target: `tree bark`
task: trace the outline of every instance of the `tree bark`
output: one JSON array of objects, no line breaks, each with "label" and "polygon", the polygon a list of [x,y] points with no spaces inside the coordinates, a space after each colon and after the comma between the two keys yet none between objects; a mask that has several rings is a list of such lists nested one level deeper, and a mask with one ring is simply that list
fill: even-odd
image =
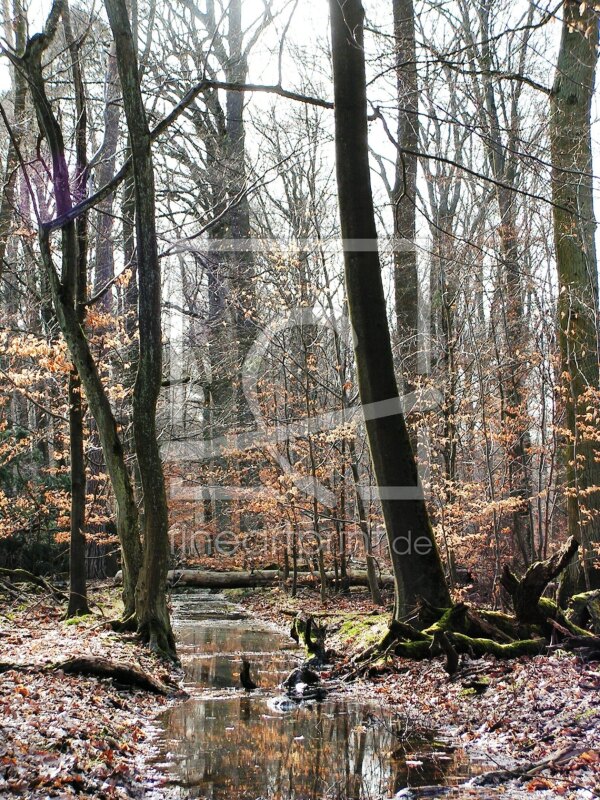
[{"label": "tree bark", "polygon": [[568,530],[581,542],[580,558],[569,566],[561,583],[561,603],[576,591],[600,588],[600,571],[596,566],[600,541],[600,448],[593,436],[586,436],[583,426],[588,403],[594,405],[594,400],[586,399],[586,390],[599,390],[598,305],[598,270],[595,243],[595,222],[593,204],[591,132],[590,117],[597,59],[599,16],[592,3],[565,0],[563,7],[563,27],[555,80],[551,95],[550,135],[552,164],[552,188],[554,232],[559,291],[558,306],[558,335],[564,381],[567,439],[565,450],[567,485]]},{"label": "tree bark", "polygon": [[[76,225],[70,221],[62,229],[62,276],[57,274],[52,257],[49,232],[42,226],[39,232],[40,249],[45,278],[49,286],[57,319],[79,377],[84,388],[91,412],[97,424],[103,452],[117,506],[117,529],[121,544],[125,579],[123,597],[126,615],[134,611],[134,593],[140,565],[141,548],[137,523],[137,509],[114,416],[78,316],[73,294],[78,266],[78,243]],[[44,32],[28,40],[24,55],[17,61],[27,75],[40,128],[46,139],[52,158],[52,173],[57,215],[67,213],[73,206],[62,132],[46,93],[41,64],[42,55],[55,34],[64,5],[60,0],[56,0],[49,15]]]},{"label": "tree bark", "polygon": [[[69,562],[70,589],[67,616],[70,617],[88,613],[86,571],[86,541],[84,531],[86,511],[86,475],[84,451],[84,411],[81,394],[81,382],[74,364],[70,370],[68,391],[69,399],[69,425],[71,504]],[[75,133],[76,147],[75,202],[79,202],[84,198],[86,190],[85,184],[87,165],[86,139],[87,135],[87,113],[84,84],[80,63],[80,48],[73,35],[68,2],[64,2],[63,23],[71,58],[71,68],[76,100],[76,129]],[[83,213],[76,221],[77,259],[71,300],[74,306],[79,325],[83,328],[87,285],[87,213]]]},{"label": "tree bark", "polygon": [[363,33],[363,9],[360,0],[330,0],[335,112],[336,163],[341,226],[344,248],[346,288],[350,317],[354,330],[354,345],[360,398],[363,405],[385,403],[384,411],[367,414],[366,427],[373,467],[380,494],[396,585],[395,617],[400,618],[410,612],[422,597],[437,606],[449,605],[449,593],[425,504],[418,482],[417,469],[401,407],[395,375],[378,250],[368,157],[367,105]]},{"label": "tree bark", "polygon": [[158,252],[155,216],[155,193],[150,134],[140,86],[137,57],[125,0],[106,0],[105,4],[116,47],[124,110],[127,121],[133,166],[138,267],[138,292],[139,360],[133,395],[133,417],[136,452],[143,494],[143,563],[136,592],[136,611],[139,634],[153,650],[175,656],[175,643],[166,602],[166,588],[169,559],[168,512],[165,486],[156,428],[156,410],[162,377],[161,274]]},{"label": "tree bark", "polygon": [[415,246],[416,230],[416,205],[418,133],[418,84],[416,56],[414,0],[393,0],[393,12],[396,55],[396,78],[398,109],[397,140],[398,146],[396,153],[395,180],[392,192],[395,243],[394,256],[394,286],[397,332],[400,344],[401,366],[405,392],[413,390],[415,377],[418,371],[418,337],[419,307],[417,251]]}]

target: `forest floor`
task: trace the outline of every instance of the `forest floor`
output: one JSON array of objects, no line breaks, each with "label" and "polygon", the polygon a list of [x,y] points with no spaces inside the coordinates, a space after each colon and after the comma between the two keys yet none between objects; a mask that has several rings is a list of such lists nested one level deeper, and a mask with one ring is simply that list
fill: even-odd
[{"label": "forest floor", "polygon": [[[474,759],[492,765],[487,775],[487,789],[472,789],[473,797],[501,796],[509,798],[538,796],[542,798],[563,797],[581,800],[600,797],[600,665],[560,651],[549,655],[502,661],[491,656],[476,660],[465,660],[452,680],[444,670],[444,660],[438,657],[428,662],[415,662],[399,658],[373,669],[368,677],[349,681],[345,691],[361,700],[371,699],[397,711],[401,718],[446,735]],[[307,590],[294,599],[276,589],[237,594],[237,599],[254,615],[289,629],[293,613],[299,611],[314,615],[316,622],[327,625],[327,645],[350,661],[353,655],[380,638],[387,626],[389,614],[374,606],[366,592],[353,591],[351,597],[336,596],[323,605],[316,592]],[[454,791],[453,797],[464,798],[472,795],[466,786]],[[545,769],[541,763],[547,759],[550,763]]]},{"label": "forest floor", "polygon": [[[172,793],[155,762],[157,755],[158,715],[177,699],[115,685],[112,681],[40,669],[76,656],[91,655],[134,663],[160,679],[180,679],[129,637],[114,634],[105,623],[118,613],[115,589],[93,590],[94,615],[65,622],[61,610],[46,595],[23,593],[22,598],[0,606],[0,798],[47,798],[51,797],[168,799]],[[416,663],[400,659],[374,668],[369,676],[350,681],[340,691],[350,699],[371,700],[394,710],[408,724],[438,732],[464,749],[475,762],[483,762],[502,773],[485,788],[464,786],[453,791],[453,797],[561,797],[583,800],[600,796],[600,663],[585,663],[577,657],[557,651],[551,655],[502,662],[490,657],[464,663],[453,680],[444,672],[442,659]],[[327,644],[349,661],[353,655],[381,637],[390,615],[372,605],[366,592],[356,591],[349,597],[336,596],[323,605],[314,591],[305,590],[294,600],[276,589],[229,593],[254,615],[288,630],[294,612],[308,612],[328,628]],[[12,662],[29,668],[6,669]],[[552,762],[545,768],[539,765],[545,758]]]},{"label": "forest floor", "polygon": [[[74,657],[93,656],[124,661],[140,666],[147,672],[162,679],[178,677],[166,673],[165,665],[136,644],[133,638],[114,634],[107,626],[107,620],[118,613],[115,590],[93,591],[94,614],[65,622],[62,610],[45,595],[23,592],[21,598],[0,604],[0,780],[0,798],[44,798],[73,796],[96,799],[169,797],[161,775],[152,765],[156,750],[152,742],[157,731],[156,717],[173,700],[167,697],[118,685],[111,680],[40,669]],[[6,669],[12,663],[29,666],[17,669]]]}]

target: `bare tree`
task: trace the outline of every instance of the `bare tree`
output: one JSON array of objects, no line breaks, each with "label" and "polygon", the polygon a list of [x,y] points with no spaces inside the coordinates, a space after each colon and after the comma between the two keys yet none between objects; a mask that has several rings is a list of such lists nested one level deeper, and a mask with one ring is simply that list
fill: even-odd
[{"label": "bare tree", "polygon": [[412,610],[420,597],[439,607],[449,604],[449,595],[439,555],[419,485],[417,469],[401,407],[395,375],[378,251],[373,245],[377,240],[368,155],[367,108],[363,29],[364,13],[360,0],[330,0],[335,109],[336,161],[340,218],[343,242],[348,306],[354,332],[354,345],[360,398],[365,410],[367,435],[386,526],[396,588],[395,619],[403,617]]}]

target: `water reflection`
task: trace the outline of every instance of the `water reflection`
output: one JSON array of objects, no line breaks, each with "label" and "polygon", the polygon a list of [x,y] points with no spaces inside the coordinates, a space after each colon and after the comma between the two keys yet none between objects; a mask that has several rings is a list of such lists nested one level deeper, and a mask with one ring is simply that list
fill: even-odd
[{"label": "water reflection", "polygon": [[[300,658],[300,651],[290,650],[289,640],[270,627],[247,618],[223,598],[202,596],[197,601],[188,595],[175,602],[174,620],[187,683],[192,690],[192,699],[165,712],[163,750],[174,783],[182,787],[184,796],[214,800],[309,800],[320,798],[335,800],[374,800],[391,797],[404,787],[443,784],[469,774],[470,767],[463,754],[441,748],[433,742],[402,743],[394,732],[394,717],[384,709],[338,700],[295,707],[283,713],[275,700],[281,680]],[[260,686],[262,691],[248,695],[238,689],[242,653],[252,662],[252,677]]]},{"label": "water reflection", "polygon": [[189,796],[214,800],[268,798],[272,800],[311,800],[318,798],[337,800],[364,800],[392,796],[403,787],[443,783],[450,766],[456,776],[459,765],[455,755],[433,750],[433,745],[421,744],[418,757],[413,753],[407,767],[405,750],[400,746],[391,729],[391,718],[381,721],[373,708],[338,701],[297,708],[286,714],[275,714],[265,697],[238,696],[228,698],[196,699],[170,711],[165,719],[169,733],[169,746],[176,770],[176,781],[190,790]]},{"label": "water reflection", "polygon": [[185,606],[177,605],[175,609],[175,629],[178,641],[178,648],[186,673],[186,682],[195,687],[223,689],[239,687],[239,672],[242,654],[251,662],[253,679],[262,688],[273,688],[279,685],[284,678],[300,659],[300,651],[294,647],[274,629],[257,621],[250,621],[231,606],[221,602],[211,612],[205,601],[199,611],[189,607],[189,601]]}]

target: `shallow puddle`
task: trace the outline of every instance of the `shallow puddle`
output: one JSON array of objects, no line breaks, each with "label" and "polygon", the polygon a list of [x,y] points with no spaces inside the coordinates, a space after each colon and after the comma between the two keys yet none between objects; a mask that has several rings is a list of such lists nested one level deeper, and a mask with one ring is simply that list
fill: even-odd
[{"label": "shallow puddle", "polygon": [[[399,718],[374,704],[359,704],[341,699],[297,705],[288,701],[278,688],[282,678],[302,659],[302,651],[290,646],[291,641],[269,626],[246,616],[242,610],[220,597],[199,593],[182,595],[175,601],[174,624],[191,699],[167,711],[162,718],[162,764],[173,784],[180,787],[182,796],[215,800],[310,800],[329,797],[333,800],[378,800],[392,797],[405,787],[458,784],[478,771],[462,752],[434,741],[405,740]],[[251,675],[260,688],[249,695],[238,688],[242,654],[251,664]]]}]

